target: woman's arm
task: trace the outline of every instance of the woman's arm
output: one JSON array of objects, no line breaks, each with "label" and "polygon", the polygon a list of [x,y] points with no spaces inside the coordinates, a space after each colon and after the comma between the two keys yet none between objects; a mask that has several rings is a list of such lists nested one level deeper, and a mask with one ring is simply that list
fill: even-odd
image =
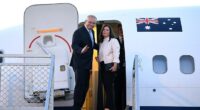
[{"label": "woman's arm", "polygon": [[117,64],[121,61],[119,60],[120,50],[120,46],[118,41],[116,40],[118,39],[113,39],[113,41],[111,45],[112,46],[113,54],[113,61],[114,65],[113,66],[111,69],[111,71],[115,72],[116,70],[117,72]]},{"label": "woman's arm", "polygon": [[118,39],[113,39],[111,46],[112,46],[113,54],[113,62],[116,63],[120,63],[119,57],[120,53],[120,46],[118,41],[116,40]]}]

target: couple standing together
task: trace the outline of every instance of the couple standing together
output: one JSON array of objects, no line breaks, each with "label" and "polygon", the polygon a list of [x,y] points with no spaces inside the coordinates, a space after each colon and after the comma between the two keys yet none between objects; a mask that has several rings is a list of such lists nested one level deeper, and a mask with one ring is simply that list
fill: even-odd
[{"label": "couple standing together", "polygon": [[113,87],[114,79],[117,69],[117,65],[120,61],[119,62],[120,47],[119,42],[115,39],[110,26],[108,25],[103,25],[102,29],[100,33],[100,42],[99,47],[95,42],[93,27],[95,26],[97,19],[94,15],[89,15],[86,20],[83,26],[76,30],[73,35],[72,44],[73,52],[72,59],[72,63],[71,63],[74,69],[75,73],[76,82],[74,94],[74,110],[81,110],[81,108],[85,100],[86,94],[89,87],[90,71],[92,67],[93,52],[93,48],[99,50],[99,54],[97,60],[99,62],[100,66],[100,72],[102,80],[106,94],[106,101],[105,105],[104,110],[114,110],[114,100]]}]

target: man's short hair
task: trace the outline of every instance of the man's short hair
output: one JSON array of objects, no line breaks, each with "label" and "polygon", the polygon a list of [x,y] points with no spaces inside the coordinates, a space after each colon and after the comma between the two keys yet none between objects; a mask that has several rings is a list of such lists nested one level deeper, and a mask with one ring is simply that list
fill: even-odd
[{"label": "man's short hair", "polygon": [[88,18],[95,18],[93,19],[97,20],[96,16],[92,15],[88,15],[86,20],[88,20]]}]

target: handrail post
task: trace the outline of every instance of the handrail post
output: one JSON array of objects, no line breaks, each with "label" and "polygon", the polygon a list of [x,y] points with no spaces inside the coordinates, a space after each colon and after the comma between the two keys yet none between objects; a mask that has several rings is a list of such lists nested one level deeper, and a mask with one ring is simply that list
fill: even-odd
[{"label": "handrail post", "polygon": [[53,80],[54,76],[54,72],[55,60],[55,55],[50,52],[49,50],[44,47],[38,42],[37,41],[37,45],[43,50],[45,54],[51,55],[51,61],[50,72],[48,84],[48,88],[46,94],[45,109],[43,110],[49,110],[49,106],[51,102],[49,101],[52,101],[52,105],[53,105],[53,101],[52,100],[54,99],[51,98],[54,93],[53,94],[54,90],[53,88],[54,84],[54,78]]},{"label": "handrail post", "polygon": [[[53,94],[49,94],[53,92],[52,89],[54,82],[53,84],[53,80],[54,76],[53,78],[54,74],[54,70],[55,60],[55,56],[53,55],[51,55],[51,61],[50,72],[48,84],[48,87],[46,95],[45,108],[44,110],[49,110],[49,105],[51,98],[49,97]],[[52,103],[53,105],[53,102]]]},{"label": "handrail post", "polygon": [[134,94],[133,92],[133,100],[135,101],[132,101],[136,103],[132,105],[136,106],[135,107],[134,106],[135,110],[140,110],[139,97],[139,78],[138,74],[139,70],[137,69],[139,69],[138,62],[138,55],[135,55],[134,62],[134,66],[133,70],[134,68],[133,74],[134,72],[133,77],[133,84],[136,84],[132,86],[136,86],[132,88],[136,88],[132,91],[136,93]]}]

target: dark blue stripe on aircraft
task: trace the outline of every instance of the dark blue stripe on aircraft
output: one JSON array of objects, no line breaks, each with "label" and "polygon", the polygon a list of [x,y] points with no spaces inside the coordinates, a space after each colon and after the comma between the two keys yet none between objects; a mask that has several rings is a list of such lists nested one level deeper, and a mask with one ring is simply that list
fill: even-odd
[{"label": "dark blue stripe on aircraft", "polygon": [[[161,106],[163,107],[158,106],[154,107],[156,106],[142,106],[141,105],[140,110],[200,110],[200,107],[169,107],[167,106],[165,107]],[[130,110],[132,110],[131,106],[129,109]]]},{"label": "dark blue stripe on aircraft", "polygon": [[139,110],[200,110],[200,107],[141,107],[141,109]]}]

